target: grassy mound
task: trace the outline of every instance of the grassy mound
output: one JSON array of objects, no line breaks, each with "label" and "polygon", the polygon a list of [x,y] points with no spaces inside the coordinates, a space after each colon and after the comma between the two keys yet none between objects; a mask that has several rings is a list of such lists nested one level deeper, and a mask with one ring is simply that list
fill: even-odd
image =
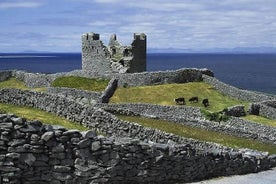
[{"label": "grassy mound", "polygon": [[[111,103],[120,103],[124,102],[141,103],[146,103],[166,105],[176,105],[173,98],[184,97],[186,102],[186,105],[191,106],[201,107],[209,111],[215,112],[220,111],[227,107],[232,106],[239,104],[244,104],[242,105],[248,106],[248,102],[236,100],[226,96],[218,92],[211,86],[203,82],[190,82],[192,83],[176,84],[168,84],[152,86],[133,87],[127,88],[121,88],[117,89],[114,95],[111,99]],[[195,96],[199,96],[199,103],[191,103],[187,100]],[[206,108],[203,106],[202,101],[205,97],[209,99],[210,106]]]},{"label": "grassy mound", "polygon": [[64,118],[59,117],[51,113],[46,112],[41,110],[30,107],[23,106],[19,106],[1,103],[0,104],[0,113],[8,113],[15,114],[20,117],[23,117],[30,120],[38,120],[46,124],[57,125],[63,126],[64,127],[68,129],[77,129],[82,131],[87,130],[89,129],[77,123],[74,123]]},{"label": "grassy mound", "polygon": [[5,81],[0,82],[0,88],[13,88],[25,90],[29,89],[31,89],[27,87],[24,83],[24,82],[17,79],[13,77]]},{"label": "grassy mound", "polygon": [[92,79],[83,77],[71,76],[68,76],[64,77],[60,77],[54,80],[51,85],[53,87],[65,87],[78,89],[83,90],[97,91],[101,91],[105,90],[105,89],[108,84],[109,80],[101,79]]},{"label": "grassy mound", "polygon": [[248,148],[256,150],[268,152],[271,154],[276,154],[276,145],[268,144],[263,143],[255,140],[242,138],[216,132],[192,127],[183,125],[176,123],[160,120],[156,119],[152,119],[140,117],[126,116],[118,115],[118,118],[128,121],[137,123],[144,126],[161,130],[165,132],[173,133],[173,134],[181,136],[188,138],[191,138],[203,141],[205,141],[217,143],[230,147],[237,148]]}]

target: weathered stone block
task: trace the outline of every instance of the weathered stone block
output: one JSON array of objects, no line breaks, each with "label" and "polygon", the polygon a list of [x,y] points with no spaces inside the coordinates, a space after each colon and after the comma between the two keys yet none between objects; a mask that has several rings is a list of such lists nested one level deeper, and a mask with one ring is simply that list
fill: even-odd
[{"label": "weathered stone block", "polygon": [[260,105],[255,103],[251,103],[249,106],[249,111],[248,109],[249,114],[258,115],[259,115],[259,113]]},{"label": "weathered stone block", "polygon": [[73,178],[70,174],[57,172],[53,172],[52,175],[55,179],[62,181],[71,180]]},{"label": "weathered stone block", "polygon": [[91,146],[91,150],[94,151],[99,151],[97,150],[101,149],[101,143],[98,141],[94,141]]},{"label": "weathered stone block", "polygon": [[89,139],[85,139],[78,142],[80,143],[76,144],[80,147],[79,148],[83,149],[81,148],[89,147],[91,144],[91,140]]},{"label": "weathered stone block", "polygon": [[53,171],[56,172],[65,173],[69,173],[71,171],[71,167],[65,166],[57,166],[59,165],[55,166],[54,167]]},{"label": "weathered stone block", "polygon": [[45,132],[41,137],[41,139],[47,142],[48,141],[54,137],[54,132]]},{"label": "weathered stone block", "polygon": [[229,107],[226,109],[225,110],[225,114],[229,116],[239,117],[247,115],[246,114],[245,110],[244,105],[237,105],[235,106]]}]

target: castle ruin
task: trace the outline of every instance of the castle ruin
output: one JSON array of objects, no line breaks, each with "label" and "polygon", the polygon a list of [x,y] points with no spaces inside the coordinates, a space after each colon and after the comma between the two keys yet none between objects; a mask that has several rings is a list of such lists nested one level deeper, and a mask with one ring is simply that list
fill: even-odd
[{"label": "castle ruin", "polygon": [[117,73],[131,73],[142,72],[146,71],[146,35],[143,33],[140,34],[134,33],[134,39],[130,46],[125,46],[118,42],[115,34],[111,35],[110,40],[108,46],[105,46],[100,39],[100,35],[92,32],[93,33],[87,33],[82,35],[82,69],[85,74],[91,76],[100,76],[104,74]]}]

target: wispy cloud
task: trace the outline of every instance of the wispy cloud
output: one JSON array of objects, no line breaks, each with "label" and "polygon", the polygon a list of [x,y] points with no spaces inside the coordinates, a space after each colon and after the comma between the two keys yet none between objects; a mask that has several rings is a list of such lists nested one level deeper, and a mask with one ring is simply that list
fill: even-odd
[{"label": "wispy cloud", "polygon": [[27,1],[23,2],[0,2],[0,9],[4,9],[17,8],[34,8],[44,5],[40,2],[29,1],[25,2]]}]

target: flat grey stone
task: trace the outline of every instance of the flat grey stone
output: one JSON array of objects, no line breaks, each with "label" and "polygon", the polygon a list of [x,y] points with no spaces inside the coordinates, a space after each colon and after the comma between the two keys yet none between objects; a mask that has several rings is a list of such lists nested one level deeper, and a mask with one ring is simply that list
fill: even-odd
[{"label": "flat grey stone", "polygon": [[101,147],[101,143],[98,141],[96,141],[92,143],[91,148],[92,151],[96,151],[100,149]]},{"label": "flat grey stone", "polygon": [[48,141],[52,138],[54,137],[54,132],[45,132],[41,137],[41,139],[47,142]]}]

